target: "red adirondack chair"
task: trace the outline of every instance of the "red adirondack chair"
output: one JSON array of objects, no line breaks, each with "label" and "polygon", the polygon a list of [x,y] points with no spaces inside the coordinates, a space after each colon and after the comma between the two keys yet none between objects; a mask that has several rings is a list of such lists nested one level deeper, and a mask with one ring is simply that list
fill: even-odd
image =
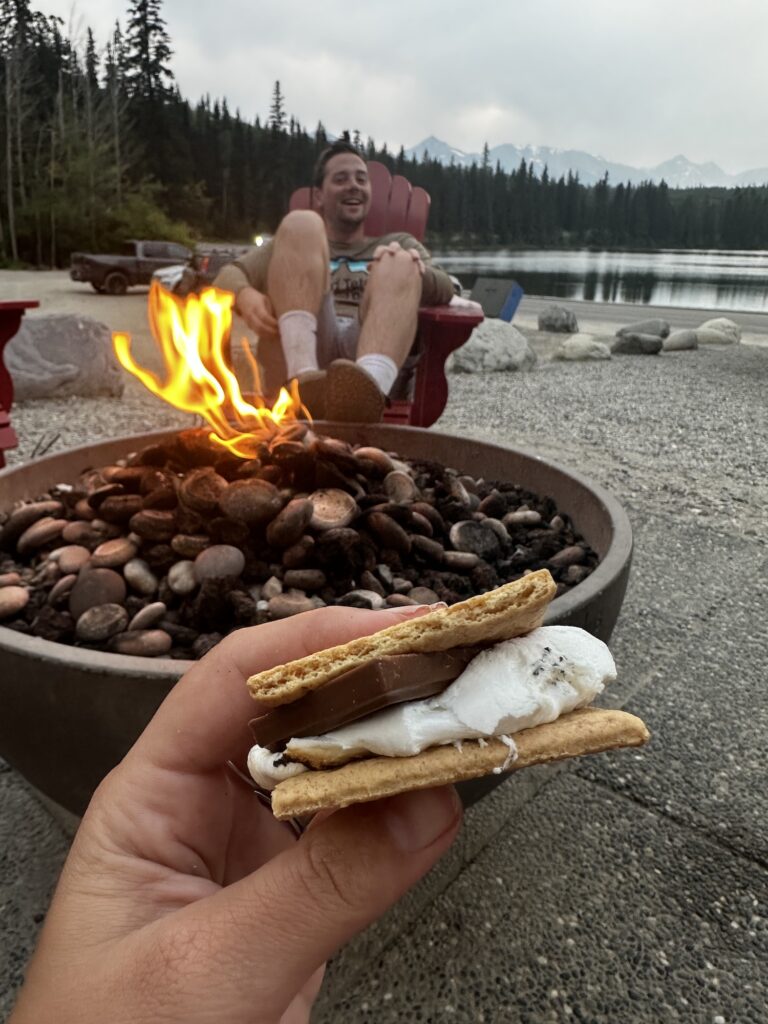
[{"label": "red adirondack chair", "polygon": [[[416,367],[412,399],[393,401],[385,412],[384,421],[426,427],[434,423],[444,410],[448,396],[445,363],[448,355],[467,341],[475,326],[483,320],[483,314],[446,306],[422,307],[419,311],[417,336],[424,351]],[[424,238],[431,199],[424,189],[413,186],[401,175],[391,176],[385,165],[371,160],[367,165],[372,187],[372,202],[365,224],[365,235],[373,237],[399,231],[408,232],[421,242]],[[303,187],[294,192],[290,200],[290,210],[314,208],[311,187]]]},{"label": "red adirondack chair", "polygon": [[4,452],[17,446],[18,440],[10,420],[10,412],[13,400],[13,383],[4,361],[4,348],[17,332],[26,309],[39,307],[38,301],[0,301],[0,468],[5,466]]}]

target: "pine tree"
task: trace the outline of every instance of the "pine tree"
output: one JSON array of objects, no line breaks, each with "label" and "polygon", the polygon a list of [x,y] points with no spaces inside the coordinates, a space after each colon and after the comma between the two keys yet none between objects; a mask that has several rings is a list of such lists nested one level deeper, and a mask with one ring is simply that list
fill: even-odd
[{"label": "pine tree", "polygon": [[272,99],[268,121],[268,126],[274,135],[284,132],[286,127],[286,116],[284,104],[284,99],[282,95],[279,81],[276,81],[274,85]]},{"label": "pine tree", "polygon": [[130,94],[133,98],[153,102],[167,97],[171,90],[173,75],[168,63],[172,54],[170,39],[160,12],[162,0],[131,0],[128,11],[126,77]]}]

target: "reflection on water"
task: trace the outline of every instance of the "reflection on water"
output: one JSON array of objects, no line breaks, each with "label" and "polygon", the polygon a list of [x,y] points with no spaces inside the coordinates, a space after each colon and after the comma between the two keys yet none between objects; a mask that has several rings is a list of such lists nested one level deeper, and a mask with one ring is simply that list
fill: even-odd
[{"label": "reflection on water", "polygon": [[604,252],[556,250],[526,250],[521,252],[477,253],[452,252],[434,255],[440,265],[460,278],[464,287],[471,289],[477,276],[514,277],[529,294],[609,303],[616,302],[744,311],[768,312],[768,251],[737,251],[664,250],[653,252]]}]

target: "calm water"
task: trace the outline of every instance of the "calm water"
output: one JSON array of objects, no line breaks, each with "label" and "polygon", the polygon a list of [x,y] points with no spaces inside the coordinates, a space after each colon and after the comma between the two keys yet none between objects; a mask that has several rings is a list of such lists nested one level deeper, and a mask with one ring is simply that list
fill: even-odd
[{"label": "calm water", "polygon": [[651,252],[544,250],[525,250],[517,252],[487,252],[435,254],[435,258],[445,269],[459,277],[464,287],[471,289],[478,276],[511,277],[519,281],[527,294],[611,303],[618,302],[740,311],[768,312],[768,251],[743,251],[663,250]]}]

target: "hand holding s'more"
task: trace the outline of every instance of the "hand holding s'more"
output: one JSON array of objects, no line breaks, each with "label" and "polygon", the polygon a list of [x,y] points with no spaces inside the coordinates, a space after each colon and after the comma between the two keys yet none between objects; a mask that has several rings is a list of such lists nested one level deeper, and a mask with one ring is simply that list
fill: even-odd
[{"label": "hand holding s'more", "polygon": [[279,818],[291,818],[412,791],[618,748],[643,745],[650,736],[642,720],[626,712],[593,708],[592,702],[617,673],[607,645],[580,628],[541,625],[556,586],[547,570],[540,570],[490,592],[249,677],[248,689],[262,711],[250,724],[256,741],[248,757],[249,772],[258,785],[271,792],[273,814]]}]

